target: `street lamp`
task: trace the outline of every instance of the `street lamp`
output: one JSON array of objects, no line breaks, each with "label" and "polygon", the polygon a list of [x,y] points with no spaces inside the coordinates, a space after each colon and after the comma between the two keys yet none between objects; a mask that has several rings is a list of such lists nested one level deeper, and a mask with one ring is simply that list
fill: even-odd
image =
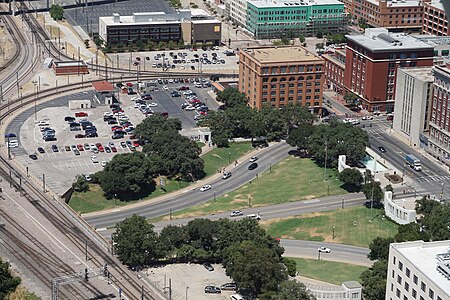
[{"label": "street lamp", "polygon": [[214,194],[213,198],[214,196],[213,201],[214,203],[216,200],[216,193],[214,190],[213,194]]},{"label": "street lamp", "polygon": [[228,156],[228,163],[230,164],[231,161],[230,160],[231,153],[229,151]]},{"label": "street lamp", "polygon": [[189,286],[186,286],[185,296],[185,300],[189,299],[188,298],[188,292]]},{"label": "street lamp", "polygon": [[332,234],[332,238],[335,239],[335,226],[333,226],[332,229],[333,230]]}]

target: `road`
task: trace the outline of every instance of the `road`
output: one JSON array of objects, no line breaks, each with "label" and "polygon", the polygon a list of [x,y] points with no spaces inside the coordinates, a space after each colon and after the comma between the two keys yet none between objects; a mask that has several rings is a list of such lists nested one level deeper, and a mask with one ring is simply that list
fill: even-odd
[{"label": "road", "polygon": [[169,214],[170,211],[174,212],[211,200],[233,190],[257,177],[259,173],[261,173],[271,168],[271,165],[277,163],[288,156],[288,150],[294,149],[285,142],[281,142],[262,150],[258,155],[259,159],[257,162],[259,166],[254,170],[248,170],[249,162],[240,162],[237,166],[232,169],[226,170],[232,172],[232,176],[226,180],[219,178],[213,179],[206,183],[211,185],[213,188],[205,192],[201,192],[197,189],[188,187],[181,192],[182,194],[176,192],[170,197],[164,198],[164,200],[153,202],[147,202],[143,205],[130,206],[106,212],[101,212],[95,216],[87,215],[83,218],[94,227],[101,228],[113,227],[118,222],[134,214],[138,214],[147,218],[153,218]]}]

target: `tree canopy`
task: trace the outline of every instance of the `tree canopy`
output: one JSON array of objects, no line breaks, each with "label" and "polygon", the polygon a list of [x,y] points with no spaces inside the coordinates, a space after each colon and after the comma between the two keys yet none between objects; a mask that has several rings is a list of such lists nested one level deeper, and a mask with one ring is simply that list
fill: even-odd
[{"label": "tree canopy", "polygon": [[278,291],[269,298],[275,300],[315,300],[315,298],[303,283],[293,280],[287,280],[280,283]]},{"label": "tree canopy", "polygon": [[10,293],[14,292],[21,282],[21,279],[12,275],[9,269],[9,263],[5,262],[4,262],[0,259],[0,299],[8,299],[8,295],[10,295]]},{"label": "tree canopy", "polygon": [[379,260],[374,263],[369,269],[365,271],[361,274],[362,284],[364,288],[363,291],[364,299],[369,300],[385,300],[386,283],[387,271],[387,260]]},{"label": "tree canopy", "polygon": [[355,168],[345,168],[338,176],[339,180],[343,182],[345,184],[342,186],[348,190],[357,191],[360,189],[363,181],[363,176],[359,170]]},{"label": "tree canopy", "polygon": [[243,106],[247,104],[247,98],[245,94],[240,92],[235,88],[229,88],[226,88],[222,91],[218,91],[217,94],[217,101],[224,103],[227,107],[230,107]]},{"label": "tree canopy", "polygon": [[50,7],[50,16],[55,20],[61,20],[63,19],[64,9],[63,7],[57,4],[52,4]]}]

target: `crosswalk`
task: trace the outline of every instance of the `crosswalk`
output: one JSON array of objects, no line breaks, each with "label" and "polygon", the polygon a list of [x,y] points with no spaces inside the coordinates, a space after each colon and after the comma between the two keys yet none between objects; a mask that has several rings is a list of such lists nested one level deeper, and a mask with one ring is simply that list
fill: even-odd
[{"label": "crosswalk", "polygon": [[437,182],[441,181],[450,180],[450,175],[436,175],[434,176],[429,176],[416,178],[414,179],[415,181],[420,183],[427,182]]}]

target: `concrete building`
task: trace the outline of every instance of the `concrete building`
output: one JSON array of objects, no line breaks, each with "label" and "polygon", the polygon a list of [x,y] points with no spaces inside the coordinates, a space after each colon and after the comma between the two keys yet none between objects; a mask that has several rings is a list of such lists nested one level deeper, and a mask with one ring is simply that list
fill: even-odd
[{"label": "concrete building", "polygon": [[396,199],[393,198],[393,193],[390,191],[386,191],[384,194],[384,207],[385,215],[398,224],[402,225],[411,223],[416,221],[416,217],[415,204],[416,199],[412,198]]},{"label": "concrete building", "polygon": [[431,113],[430,128],[428,144],[428,152],[440,160],[446,165],[450,165],[450,116],[448,108],[450,105],[450,62],[442,66],[435,66],[433,69],[434,80],[433,89],[433,100],[431,108]]},{"label": "concrete building", "polygon": [[305,284],[307,289],[315,296],[316,300],[362,300],[362,285],[355,281],[342,282],[341,286],[334,286],[326,285],[328,286],[306,283]]},{"label": "concrete building", "polygon": [[433,66],[433,47],[408,35],[401,33],[392,33],[384,28],[371,28],[365,30],[365,34],[351,35],[347,35],[346,61],[344,79],[344,84],[347,91],[351,91],[359,97],[363,108],[369,111],[380,111],[393,112],[394,106],[397,68],[402,67],[410,67]]},{"label": "concrete building", "polygon": [[247,0],[229,0],[226,4],[228,16],[234,24],[244,28],[246,27],[247,19]]},{"label": "concrete building", "polygon": [[123,46],[132,45],[139,41],[146,43],[150,41],[155,43],[172,41],[177,44],[181,39],[186,44],[220,45],[221,41],[221,22],[213,18],[202,10],[187,10],[179,10],[175,13],[153,12],[135,13],[131,16],[121,16],[115,12],[113,16],[103,17],[99,17],[99,36],[108,45],[115,48],[119,43]]},{"label": "concrete building", "polygon": [[450,34],[447,17],[446,17],[443,4],[440,0],[429,0],[424,2],[424,8],[422,32],[424,34],[428,34],[440,36],[449,36]]},{"label": "concrete building", "polygon": [[359,23],[361,19],[365,20],[368,25],[375,27],[382,27],[398,31],[402,31],[406,29],[420,32],[422,29],[422,21],[424,8],[422,0],[344,0],[345,8],[347,12],[351,15],[353,22]]},{"label": "concrete building", "polygon": [[56,61],[52,61],[52,68],[56,76],[63,75],[75,75],[88,74],[89,72],[87,64],[83,61],[62,61],[58,62]]},{"label": "concrete building", "polygon": [[309,51],[305,48],[296,46],[294,47],[283,47],[249,48],[239,52],[239,90],[247,95],[249,105],[260,110],[265,104],[275,108],[279,108],[289,104],[299,104],[308,107],[316,113],[321,113],[322,105],[322,98],[324,78],[324,60]]},{"label": "concrete building", "polygon": [[450,299],[450,240],[445,241],[427,242],[419,241],[400,243],[394,243],[390,244],[386,290],[386,300],[446,300]]},{"label": "concrete building", "polygon": [[275,0],[271,1],[261,0],[248,0],[247,5],[247,17],[245,29],[257,39],[268,39],[281,38],[285,36],[291,38],[296,38],[300,35],[304,35],[309,36],[314,35],[318,32],[342,32],[347,22],[347,16],[344,10],[344,4],[337,0]]},{"label": "concrete building", "polygon": [[345,90],[344,83],[344,73],[346,61],[346,57],[345,48],[337,48],[332,51],[332,53],[323,54],[322,57],[325,62],[325,83],[327,88],[332,90],[339,94],[343,94]]},{"label": "concrete building", "polygon": [[422,35],[410,35],[413,37],[434,47],[434,63],[435,65],[439,65],[443,63],[444,59],[448,59],[450,54],[450,37],[448,36],[440,36],[424,34]]},{"label": "concrete building", "polygon": [[109,82],[107,81],[97,81],[92,83],[92,87],[94,88],[94,101],[98,102],[99,104],[110,105],[116,102],[118,102],[117,101],[114,94],[115,90],[114,86]]},{"label": "concrete building", "polygon": [[399,68],[397,71],[397,81],[395,97],[395,102],[393,128],[396,132],[409,142],[411,146],[421,145],[420,138],[423,133],[429,131],[429,124],[431,113],[431,107],[433,96],[433,80],[432,67],[427,67],[413,68]]}]

